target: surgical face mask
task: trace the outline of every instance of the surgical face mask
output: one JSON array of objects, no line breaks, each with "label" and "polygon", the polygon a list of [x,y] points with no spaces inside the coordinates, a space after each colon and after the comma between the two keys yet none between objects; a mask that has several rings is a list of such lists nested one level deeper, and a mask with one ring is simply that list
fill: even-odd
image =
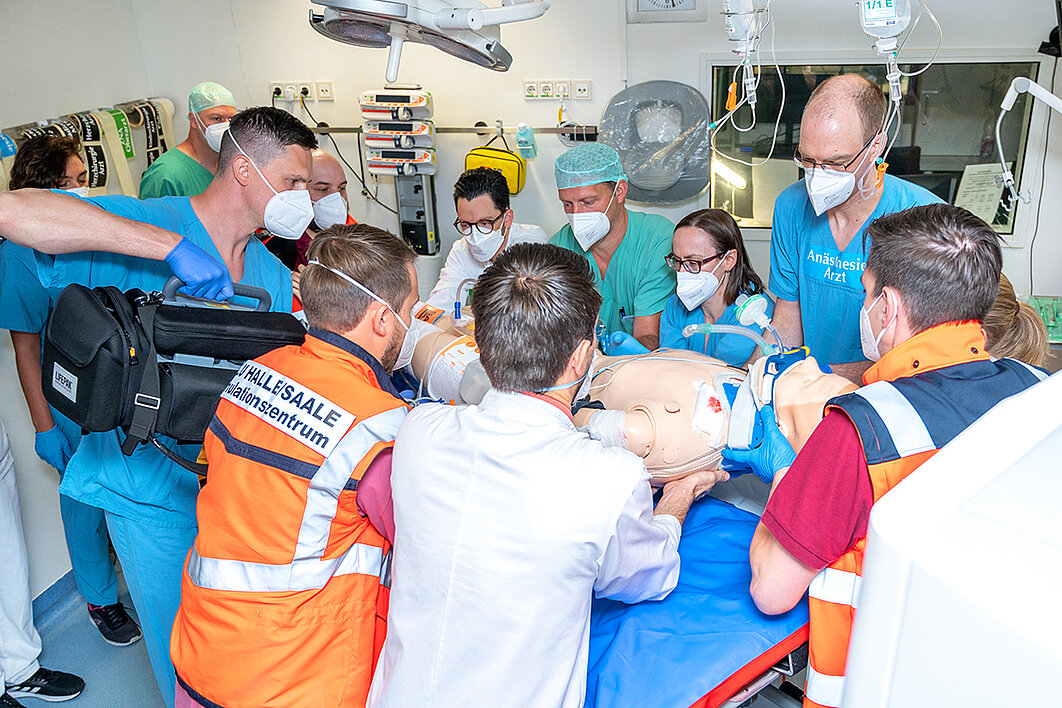
[{"label": "surgical face mask", "polygon": [[499,228],[487,234],[482,234],[476,228],[472,228],[472,233],[464,237],[466,242],[473,257],[478,261],[482,263],[489,262],[496,255],[503,244],[505,239],[505,235]]},{"label": "surgical face mask", "polygon": [[308,266],[318,266],[340,277],[376,301],[385,306],[402,326],[405,332],[402,345],[397,358],[390,370],[394,371],[406,366],[411,362],[417,339],[411,327],[405,323],[393,308],[385,301],[355,279],[340,270],[325,265],[316,259],[308,261]]},{"label": "surgical face mask", "polygon": [[687,310],[693,311],[714,295],[720,286],[720,280],[715,274],[729,254],[727,251],[713,270],[709,272],[690,273],[680,270],[677,274],[677,294],[682,303]]},{"label": "surgical face mask", "polygon": [[581,248],[586,251],[608,234],[611,224],[605,212],[610,208],[615,196],[615,188],[608,204],[603,212],[584,212],[568,214],[569,222],[574,235]]},{"label": "surgical face mask", "polygon": [[197,113],[193,113],[196,121],[199,125],[201,130],[208,145],[214,152],[220,152],[222,137],[229,127],[229,122],[216,123],[209,126],[205,125]]},{"label": "surgical face mask", "polygon": [[281,238],[295,240],[300,238],[314,217],[314,213],[312,201],[307,190],[288,190],[277,192],[264,176],[255,163],[232,136],[233,141],[240,153],[246,157],[258,175],[274,195],[267,204],[264,211],[264,226],[271,233]]},{"label": "surgical face mask", "polygon": [[313,203],[313,219],[322,230],[333,226],[346,223],[348,214],[348,205],[340,192],[333,192]]},{"label": "surgical face mask", "polygon": [[883,293],[878,295],[871,304],[869,308],[865,307],[861,308],[859,318],[861,347],[864,355],[868,360],[875,361],[880,360],[881,356],[879,345],[880,341],[887,330],[893,323],[895,319],[891,322],[883,327],[876,337],[873,333],[869,314],[874,308],[883,295]]},{"label": "surgical face mask", "polygon": [[80,186],[64,190],[67,192],[83,198],[88,196],[89,190],[88,186]]}]

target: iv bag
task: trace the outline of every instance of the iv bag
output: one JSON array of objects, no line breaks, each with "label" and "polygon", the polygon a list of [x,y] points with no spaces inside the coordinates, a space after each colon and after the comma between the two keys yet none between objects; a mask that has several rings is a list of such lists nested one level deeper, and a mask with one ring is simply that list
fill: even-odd
[{"label": "iv bag", "polygon": [[899,36],[907,27],[910,21],[911,13],[909,0],[859,0],[862,29],[870,36],[880,38],[890,38]]}]

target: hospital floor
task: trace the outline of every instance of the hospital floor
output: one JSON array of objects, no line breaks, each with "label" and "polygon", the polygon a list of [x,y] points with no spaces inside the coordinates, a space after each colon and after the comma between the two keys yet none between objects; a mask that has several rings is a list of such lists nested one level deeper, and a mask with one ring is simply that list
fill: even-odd
[{"label": "hospital floor", "polygon": [[[143,640],[126,647],[115,647],[106,643],[90,619],[85,604],[70,582],[68,589],[48,608],[41,610],[35,606],[36,626],[42,638],[43,648],[39,663],[48,668],[76,673],[86,681],[86,688],[78,698],[63,704],[75,708],[164,708],[164,703],[157,687]],[[120,600],[133,615],[132,604],[120,576]],[[37,708],[52,704],[29,698],[23,698],[19,700],[27,708]]]}]

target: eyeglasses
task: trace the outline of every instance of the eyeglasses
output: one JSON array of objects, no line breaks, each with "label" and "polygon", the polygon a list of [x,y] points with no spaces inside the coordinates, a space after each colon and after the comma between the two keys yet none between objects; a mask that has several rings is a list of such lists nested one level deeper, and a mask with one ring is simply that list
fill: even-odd
[{"label": "eyeglasses", "polygon": [[856,154],[853,158],[845,163],[841,163],[829,161],[823,162],[817,162],[801,155],[798,147],[794,152],[793,158],[796,165],[802,169],[821,168],[838,171],[846,171],[858,159],[877,137],[878,133],[875,133]]},{"label": "eyeglasses", "polygon": [[479,233],[486,235],[494,231],[496,223],[506,214],[503,210],[498,216],[488,220],[487,219],[472,223],[456,219],[453,225],[459,233],[465,236],[471,235],[474,226]]},{"label": "eyeglasses", "polygon": [[664,259],[669,268],[677,272],[684,269],[687,273],[695,274],[700,272],[704,266],[712,262],[725,256],[727,252],[723,252],[704,259],[682,259],[678,257],[673,253],[666,255]]}]

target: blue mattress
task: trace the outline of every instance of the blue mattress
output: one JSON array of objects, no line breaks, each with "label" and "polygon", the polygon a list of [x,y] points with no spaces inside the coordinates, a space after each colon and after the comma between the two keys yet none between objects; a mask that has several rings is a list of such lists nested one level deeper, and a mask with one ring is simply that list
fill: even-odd
[{"label": "blue mattress", "polygon": [[753,661],[798,631],[808,621],[807,598],[790,612],[772,617],[757,610],[749,593],[751,574],[747,552],[758,520],[757,516],[710,497],[694,503],[685,521],[679,549],[682,562],[677,588],[663,601],[631,605],[600,599],[594,602],[591,624],[586,705],[599,707],[686,708]]}]

